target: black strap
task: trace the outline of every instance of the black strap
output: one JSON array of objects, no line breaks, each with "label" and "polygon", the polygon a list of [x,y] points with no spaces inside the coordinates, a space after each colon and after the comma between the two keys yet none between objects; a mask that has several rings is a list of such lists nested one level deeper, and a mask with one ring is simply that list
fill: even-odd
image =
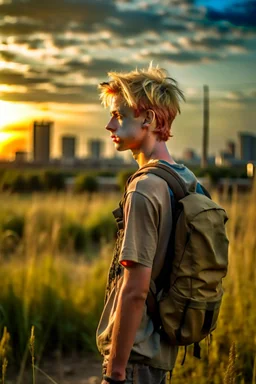
[{"label": "black strap", "polygon": [[186,306],[185,304],[183,311],[182,316],[178,330],[175,333],[175,335],[178,342],[182,341],[181,340],[181,330],[185,322],[186,314],[190,304],[191,300],[189,298],[186,302]]},{"label": "black strap", "polygon": [[184,355],[182,360],[181,365],[184,365],[186,357],[187,351],[187,345],[185,345],[184,348]]},{"label": "black strap", "polygon": [[204,323],[202,329],[202,331],[208,334],[210,331],[212,324],[212,323],[214,312],[213,310],[209,310],[207,309],[205,313]]},{"label": "black strap", "polygon": [[125,384],[126,380],[116,380],[106,375],[103,375],[103,379],[107,382],[111,384]]},{"label": "black strap", "polygon": [[194,343],[194,351],[193,356],[199,359],[201,358],[201,348],[199,344],[199,342],[195,342],[197,343]]},{"label": "black strap", "polygon": [[123,210],[121,206],[120,206],[112,212],[114,216],[118,229],[119,230],[124,228],[123,221]]}]

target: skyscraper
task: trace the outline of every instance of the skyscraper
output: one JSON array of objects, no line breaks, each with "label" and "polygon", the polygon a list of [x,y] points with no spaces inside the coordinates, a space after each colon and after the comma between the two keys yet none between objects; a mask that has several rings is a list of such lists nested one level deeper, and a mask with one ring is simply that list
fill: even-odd
[{"label": "skyscraper", "polygon": [[75,158],[76,152],[76,137],[74,136],[62,136],[62,158],[66,160],[70,160]]},{"label": "skyscraper", "polygon": [[53,125],[53,122],[46,122],[42,121],[42,122],[35,121],[33,127],[33,147],[34,161],[40,163],[48,163],[50,159],[50,151],[51,133],[51,129]]},{"label": "skyscraper", "polygon": [[248,132],[241,132],[239,133],[240,151],[241,158],[242,160],[251,161],[256,161],[256,135],[252,133]]}]

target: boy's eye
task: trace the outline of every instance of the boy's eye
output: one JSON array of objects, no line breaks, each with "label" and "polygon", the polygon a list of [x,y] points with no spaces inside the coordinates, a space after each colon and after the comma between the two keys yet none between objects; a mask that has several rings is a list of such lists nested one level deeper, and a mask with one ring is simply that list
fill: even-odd
[{"label": "boy's eye", "polygon": [[119,120],[122,120],[123,116],[120,114],[116,113],[112,115],[114,116],[114,117]]}]

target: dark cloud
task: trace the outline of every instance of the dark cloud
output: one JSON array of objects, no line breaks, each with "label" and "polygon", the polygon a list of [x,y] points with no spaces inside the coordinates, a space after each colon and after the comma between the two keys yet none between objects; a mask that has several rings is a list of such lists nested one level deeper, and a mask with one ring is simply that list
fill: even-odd
[{"label": "dark cloud", "polygon": [[[37,35],[38,34],[33,35],[35,36],[34,38],[32,33],[32,37],[28,37],[24,36],[20,37],[15,37],[14,42],[15,40],[15,44],[21,45],[25,45],[30,49],[36,50],[36,49],[45,47],[45,39],[40,38],[36,37]],[[45,32],[45,30],[42,31]]]},{"label": "dark cloud", "polygon": [[231,37],[232,38],[227,38],[211,37],[203,37],[202,39],[198,40],[191,39],[189,44],[193,47],[202,47],[208,49],[209,51],[213,49],[219,50],[220,49],[231,47],[235,47],[233,46],[240,48],[245,46],[245,42],[244,39]]},{"label": "dark cloud", "polygon": [[38,77],[27,77],[23,74],[19,72],[6,69],[2,69],[4,70],[0,70],[0,74],[1,82],[2,84],[13,85],[17,85],[21,86],[32,85],[40,84],[49,82],[49,78],[45,78],[37,76]]},{"label": "dark cloud", "polygon": [[7,61],[12,61],[14,59],[16,55],[14,53],[4,50],[0,50],[0,56],[3,60],[9,62]]},{"label": "dark cloud", "polygon": [[73,39],[61,37],[56,37],[58,36],[54,37],[53,38],[53,43],[56,47],[61,48],[63,48],[71,46],[80,46],[82,42],[81,43],[81,39],[77,39],[73,38]]},{"label": "dark cloud", "polygon": [[163,19],[162,15],[158,15],[151,12],[138,10],[132,11],[125,11],[121,12],[115,16],[117,21],[116,23],[110,20],[105,22],[109,30],[116,35],[124,37],[128,36],[132,36],[149,31],[153,31],[157,32],[158,31],[163,30]]},{"label": "dark cloud", "polygon": [[35,50],[39,48],[44,48],[45,46],[45,41],[43,39],[35,38],[36,39],[29,40],[27,44],[28,44],[28,48],[31,49]]},{"label": "dark cloud", "polygon": [[[36,0],[29,0],[25,1],[21,0],[13,0],[9,3],[3,4],[0,5],[0,15],[6,16],[6,15],[14,17],[23,17],[30,18],[39,22],[53,22],[57,25],[62,25],[63,28],[66,27],[65,22],[71,19],[77,22],[82,21],[90,23],[101,21],[115,12],[116,7],[111,1],[95,0],[72,1],[66,0],[46,0],[42,1]],[[49,25],[47,23],[47,30]]]},{"label": "dark cloud", "polygon": [[184,52],[172,53],[165,52],[163,53],[156,53],[152,52],[145,54],[140,55],[145,59],[149,60],[153,59],[159,61],[166,61],[170,63],[184,64],[197,63],[208,61],[215,61],[219,59],[220,58],[218,54],[211,53],[207,54],[204,54],[199,52],[195,52],[183,51]]},{"label": "dark cloud", "polygon": [[[138,7],[135,0],[132,7],[130,2],[123,1],[83,0],[76,1],[66,0],[12,0],[8,3],[0,4],[0,16],[10,16],[0,23],[0,33],[12,45],[13,40],[16,44],[25,45],[27,49],[21,51],[13,46],[8,51],[8,46],[0,51],[0,57],[5,61],[13,61],[17,64],[25,64],[30,69],[25,73],[7,70],[0,71],[2,84],[28,86],[26,95],[21,93],[5,94],[5,98],[13,96],[13,100],[32,99],[42,102],[52,100],[62,102],[88,102],[85,93],[89,94],[88,99],[95,100],[96,90],[82,87],[90,77],[105,79],[108,71],[126,71],[138,66],[145,66],[151,61],[184,64],[198,63],[221,60],[234,52],[250,52],[254,50],[253,42],[256,35],[246,11],[254,11],[255,1],[248,0],[243,3],[239,0],[238,6],[222,12],[198,8],[194,0],[183,0],[157,1]],[[49,90],[57,89],[56,93],[36,88],[39,84],[54,85]],[[72,84],[69,75],[77,74],[82,85]],[[26,50],[40,50],[40,54],[34,55]]]},{"label": "dark cloud", "polygon": [[[4,24],[0,25],[0,33],[3,35],[7,36],[24,35],[29,35],[33,33],[45,31],[45,25],[42,23],[34,23],[15,21],[17,22],[5,22]],[[2,6],[0,4],[0,16],[1,14],[1,8]]]},{"label": "dark cloud", "polygon": [[237,26],[255,27],[256,4],[255,0],[248,0],[244,1],[238,1],[233,7],[227,8],[223,11],[219,11],[209,8],[207,14],[208,18],[212,21],[221,21],[225,20]]},{"label": "dark cloud", "polygon": [[46,74],[52,76],[53,74],[53,76],[57,75],[55,76],[61,76],[66,75],[71,72],[70,71],[68,68],[63,68],[64,67],[60,68],[50,68],[46,70]]},{"label": "dark cloud", "polygon": [[94,59],[90,61],[85,63],[77,60],[73,60],[66,62],[66,64],[69,68],[71,72],[74,72],[79,71],[83,72],[86,77],[96,77],[101,78],[106,76],[107,72],[112,71],[123,71],[130,70],[134,68],[134,65],[130,65],[129,63],[122,63],[118,61],[110,59],[101,60],[99,59]]},{"label": "dark cloud", "polygon": [[251,104],[256,105],[256,97],[255,99],[256,94],[256,90],[255,90],[248,93],[246,93],[242,91],[235,91],[229,92],[229,94],[223,97],[222,100],[231,104],[237,103],[242,104]]},{"label": "dark cloud", "polygon": [[7,101],[24,102],[34,102],[38,103],[53,102],[59,103],[82,104],[92,104],[99,103],[99,98],[96,86],[86,86],[78,88],[77,91],[63,92],[54,93],[46,90],[40,90],[40,91],[33,89],[26,93],[14,93],[16,92],[8,93],[2,93],[1,100]]}]

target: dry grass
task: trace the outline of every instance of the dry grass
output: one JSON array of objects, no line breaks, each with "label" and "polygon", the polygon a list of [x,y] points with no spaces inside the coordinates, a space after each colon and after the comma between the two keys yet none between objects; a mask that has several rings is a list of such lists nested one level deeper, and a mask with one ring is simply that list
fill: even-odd
[{"label": "dry grass", "polygon": [[[11,335],[12,352],[10,358],[20,364],[28,359],[28,339],[33,325],[37,342],[33,354],[39,364],[43,355],[49,356],[52,351],[64,353],[72,350],[83,351],[95,351],[94,333],[101,311],[107,271],[112,251],[112,244],[102,245],[100,253],[94,252],[89,259],[71,252],[60,252],[57,246],[57,235],[64,216],[68,215],[80,223],[96,220],[114,208],[118,200],[117,196],[99,196],[90,200],[85,196],[79,196],[51,194],[24,198],[17,196],[2,196],[0,207],[1,215],[10,209],[20,215],[25,215],[25,227],[24,238],[14,255],[1,261],[0,278],[1,283],[0,300],[0,325],[2,329],[6,325]],[[228,195],[214,196],[227,210],[229,217],[227,228],[230,241],[229,269],[225,284],[225,294],[218,325],[208,352],[208,347],[202,343],[203,352],[201,361],[195,360],[189,350],[184,367],[179,366],[184,354],[181,350],[171,383],[178,384],[187,382],[191,384],[256,383],[256,369],[255,359],[256,343],[256,311],[255,307],[256,277],[255,263],[256,259],[256,210],[256,184],[251,195],[239,195],[235,190],[231,199]]]}]

